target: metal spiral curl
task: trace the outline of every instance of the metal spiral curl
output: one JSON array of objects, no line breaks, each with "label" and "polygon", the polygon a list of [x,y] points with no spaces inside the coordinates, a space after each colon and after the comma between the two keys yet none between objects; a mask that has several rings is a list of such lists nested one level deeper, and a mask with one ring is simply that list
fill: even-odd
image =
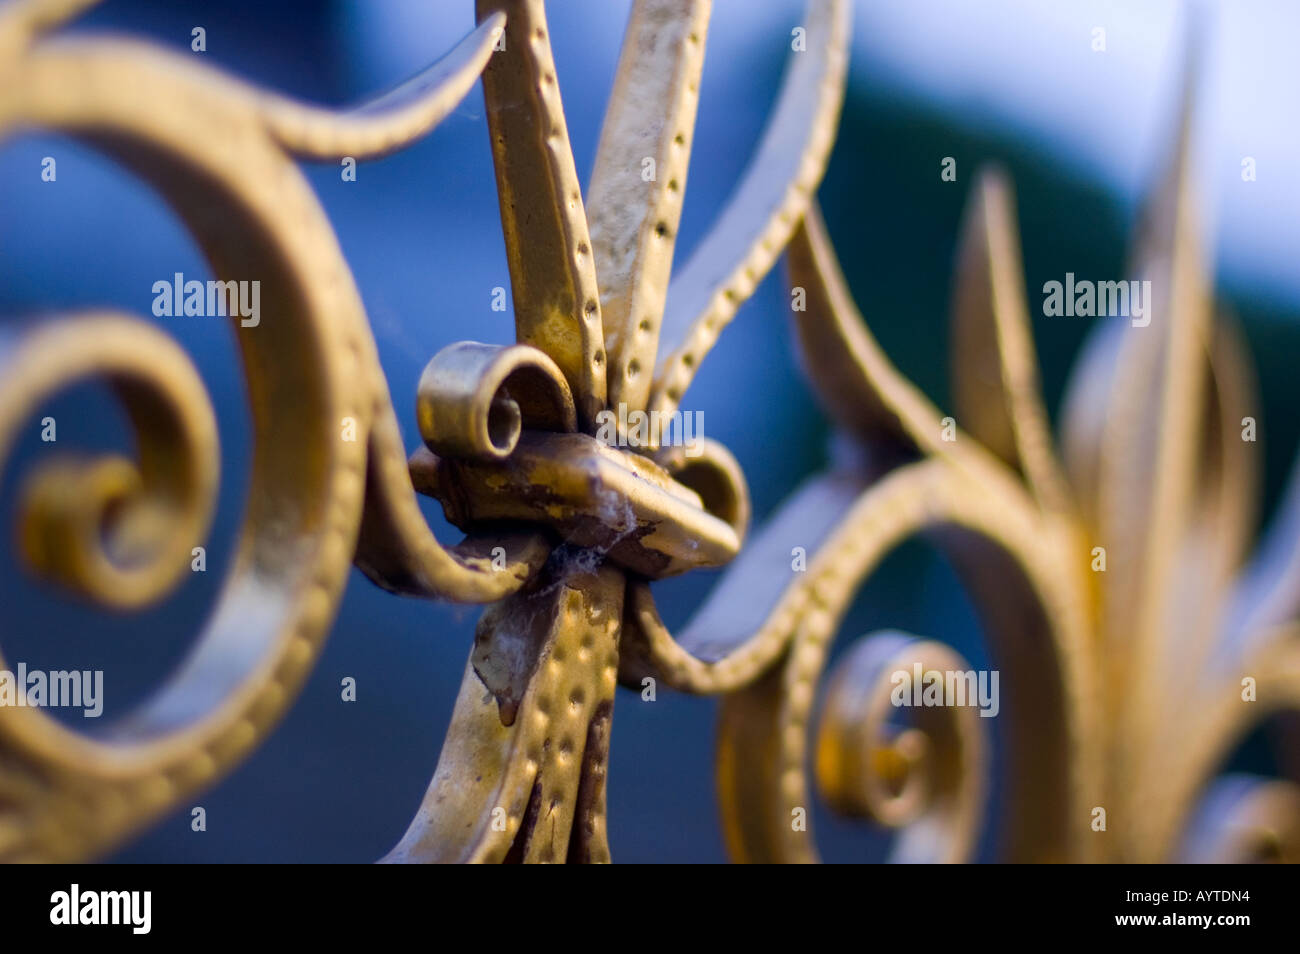
[{"label": "metal spiral curl", "polygon": [[[893,546],[922,533],[950,555],[981,616],[1004,693],[999,721],[1007,754],[1002,855],[1016,861],[1294,856],[1295,779],[1225,789],[1213,781],[1235,745],[1266,716],[1300,712],[1300,477],[1269,544],[1246,566],[1250,461],[1226,439],[1250,401],[1249,371],[1232,331],[1214,323],[1186,159],[1187,97],[1181,141],[1136,253],[1136,268],[1175,292],[1141,337],[1115,325],[1094,337],[1069,388],[1061,465],[1040,394],[1009,184],[994,172],[976,181],[957,268],[953,417],[944,417],[886,358],[854,305],[813,198],[830,152],[846,79],[850,13],[847,0],[810,0],[772,119],[733,197],[676,277],[672,269],[711,9],[710,0],[635,0],[588,194],[577,183],[542,0],[475,0],[479,26],[435,66],[364,106],[341,112],[300,105],[138,40],[50,35],[95,0],[14,0],[0,7],[0,139],[29,127],[67,134],[104,151],[158,189],[193,233],[220,279],[259,279],[268,322],[236,330],[247,383],[254,436],[252,484],[237,549],[217,607],[189,659],[141,709],[103,737],[74,734],[31,707],[0,711],[0,859],[77,859],[101,853],[227,771],[269,732],[313,666],[352,562],[389,591],[493,605],[480,621],[444,749],[419,812],[388,860],[609,861],[604,809],[615,679],[722,696],[717,778],[728,848],[738,860],[815,861],[813,829],[790,824],[810,804],[813,777],[834,808],[897,828],[895,859],[968,860],[989,782],[987,744],[972,711],[915,712],[916,725],[896,730],[883,707],[881,675],[906,662],[965,669],[943,646],[883,634],[861,643],[829,680],[821,724],[812,721],[832,639],[853,597]],[[109,380],[135,425],[139,454],[40,464],[21,495],[22,548],[30,566],[93,600],[130,610],[166,594],[211,520],[219,457],[211,404],[189,361],[166,337],[132,316],[102,313],[63,317],[0,343],[0,451],[6,451],[42,397],[86,377]],[[516,345],[458,344],[436,356],[416,398],[423,446],[409,457],[359,296],[329,223],[294,160],[383,155],[427,133],[482,79],[516,313]],[[792,318],[811,386],[855,453],[804,485],[752,533],[745,476],[725,448],[708,441],[697,459],[667,447],[625,451],[592,438],[595,415],[616,404],[665,413],[677,409],[709,350],[783,250],[808,306]],[[728,564],[719,586],[678,635],[662,625],[650,581]],[[445,547],[422,518],[415,491],[436,496],[466,539]],[[1112,556],[1104,579],[1087,566],[1098,539]],[[649,181],[634,172],[648,155],[660,172]],[[1244,702],[1242,679],[1258,683],[1258,704]],[[1106,807],[1110,831],[1089,824]]]},{"label": "metal spiral curl", "polygon": [[[14,0],[0,9],[0,137],[28,127],[59,132],[95,146],[153,185],[179,213],[221,280],[258,279],[269,320],[254,329],[235,326],[253,413],[253,479],[238,548],[216,611],[187,661],[145,705],[103,737],[81,737],[31,709],[4,713],[0,723],[0,857],[68,859],[99,853],[225,771],[267,733],[308,672],[335,611],[350,560],[386,590],[474,603],[565,592],[618,632],[624,577],[604,570],[566,590],[541,582],[556,541],[550,510],[531,511],[515,528],[478,532],[476,516],[463,543],[445,547],[434,538],[418,509],[413,490],[435,491],[438,464],[427,447],[408,460],[384,376],[354,283],[321,207],[294,164],[294,158],[370,157],[400,148],[438,124],[483,74],[494,144],[502,194],[543,198],[550,204],[528,212],[503,202],[521,345],[504,350],[513,369],[500,378],[491,359],[464,380],[474,411],[460,423],[446,417],[445,369],[438,368],[420,403],[427,445],[452,455],[510,457],[521,441],[552,480],[562,480],[576,448],[601,486],[598,521],[628,509],[633,518],[600,553],[652,576],[728,560],[739,547],[749,518],[741,471],[722,448],[711,445],[703,460],[652,459],[598,448],[575,427],[588,428],[605,395],[601,317],[590,261],[609,252],[604,240],[589,238],[567,141],[541,0],[479,2],[479,27],[440,62],[389,94],[342,113],[295,103],[148,44],[125,38],[62,38],[50,33],[93,3],[75,0]],[[136,319],[99,317],[65,364],[43,363],[41,381],[17,375],[5,383],[5,426],[15,430],[39,396],[80,376],[110,379],[140,426],[141,464],[108,457],[86,468],[47,464],[33,477],[22,520],[27,555],[35,570],[124,609],[163,595],[207,530],[218,466],[212,411],[196,377],[171,343]],[[824,163],[842,88],[845,31],[831,31],[826,11],[843,21],[844,0],[814,0],[815,42],[832,51],[831,63],[797,68],[785,85],[796,122],[821,133],[805,146],[783,132],[761,148],[747,195],[783,194],[796,171],[803,186],[757,222],[769,267],[776,234],[789,231]],[[584,807],[578,858],[604,858],[601,747],[607,744],[609,705],[593,699],[582,773],[568,794]],[[664,107],[683,122],[694,88],[679,84]],[[40,355],[59,330],[53,325],[24,342],[18,356]],[[680,36],[696,49],[672,68],[699,72],[703,36]],[[699,261],[711,270],[733,250],[714,241]],[[611,692],[616,648],[606,659],[596,696]],[[672,247],[658,228],[654,260],[667,267]],[[693,2],[683,22],[706,23],[709,3]],[[681,132],[662,126],[672,151],[685,163]],[[549,379],[560,401],[536,400],[541,379]],[[644,214],[675,222],[678,212],[650,205]],[[640,72],[642,50],[632,45],[627,69]],[[555,308],[573,311],[577,324],[570,330]],[[642,305],[662,309],[664,287]],[[592,503],[578,494],[571,519]],[[170,441],[171,458],[158,456],[159,440]],[[610,283],[641,280],[638,268]],[[207,214],[215,202],[226,211],[221,221]],[[551,135],[533,142],[538,120]],[[564,441],[536,444],[549,430]],[[137,345],[128,361],[113,350]]]},{"label": "metal spiral curl", "polygon": [[53,319],[6,335],[0,342],[0,455],[7,456],[21,429],[43,402],[78,380],[105,379],[127,410],[138,447],[138,462],[114,453],[90,459],[75,454],[44,461],[27,476],[19,508],[20,546],[30,567],[80,595],[119,610],[142,607],[163,597],[187,568],[195,542],[205,539],[213,513],[220,465],[215,417],[203,383],[186,355],[171,340],[144,321],[113,313],[87,313]]},{"label": "metal spiral curl", "polygon": [[972,672],[965,660],[943,644],[896,633],[868,635],[854,645],[832,674],[816,735],[814,766],[819,790],[835,810],[847,815],[863,815],[887,827],[903,830],[894,845],[893,860],[910,863],[971,861],[987,788],[985,746],[977,699],[964,700],[962,704],[917,708],[904,723],[897,708],[900,671],[911,679],[918,665],[922,672]]},{"label": "metal spiral curl", "polygon": [[[519,586],[545,560],[545,549],[514,540],[506,574],[436,544],[419,514],[386,388],[356,288],[320,205],[286,150],[372,152],[399,147],[443,118],[476,80],[503,20],[491,17],[408,95],[352,117],[299,107],[176,55],[128,39],[48,37],[44,32],[88,4],[29,2],[0,8],[0,139],[23,127],[61,132],[100,148],[156,187],[182,216],[220,279],[259,279],[263,305],[275,318],[250,329],[233,322],[246,372],[254,434],[252,481],[237,550],[216,608],[189,658],[143,706],[103,736],[75,734],[33,708],[7,709],[0,720],[0,751],[8,778],[33,780],[6,792],[7,809],[24,824],[3,827],[0,856],[10,860],[79,858],[102,851],[197,788],[215,780],[267,733],[305,678],[332,620],[355,548],[365,492],[384,495],[406,521],[405,538],[423,542],[411,558],[433,590],[489,600]],[[23,493],[22,544],[32,566],[78,592],[120,609],[135,608],[165,595],[206,537],[220,467],[215,422],[205,390],[187,359],[168,338],[142,320],[115,314],[86,314],[45,323],[6,343],[0,433],[7,447],[37,401],[80,379],[103,379],[112,384],[136,426],[138,464],[117,456],[40,464]],[[387,476],[367,487],[366,463]],[[215,200],[228,214],[216,221],[207,212]]]}]

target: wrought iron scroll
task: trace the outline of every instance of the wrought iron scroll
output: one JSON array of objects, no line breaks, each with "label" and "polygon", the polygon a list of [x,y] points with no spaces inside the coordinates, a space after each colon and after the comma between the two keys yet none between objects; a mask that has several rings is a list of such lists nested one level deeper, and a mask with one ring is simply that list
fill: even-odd
[{"label": "wrought iron scroll", "polygon": [[[849,0],[809,0],[805,51],[792,53],[772,118],[736,191],[690,260],[672,272],[710,16],[709,0],[635,0],[588,194],[577,183],[542,0],[477,0],[478,27],[434,66],[369,104],[345,113],[306,107],[139,40],[61,37],[57,29],[94,0],[14,0],[0,8],[0,138],[29,127],[65,133],[105,151],[154,186],[186,221],[219,278],[260,274],[268,321],[236,332],[248,383],[255,449],[247,516],[218,607],[189,659],[154,698],[105,737],[74,733],[33,708],[0,708],[0,859],[79,859],[101,854],[227,771],[268,733],[309,673],[336,611],[351,562],[390,592],[490,605],[480,620],[446,741],[425,799],[389,861],[609,861],[604,790],[616,686],[651,676],[682,692],[723,695],[717,775],[728,847],[738,860],[814,861],[815,838],[790,818],[811,805],[814,785],[834,809],[896,828],[899,860],[969,860],[988,812],[990,743],[972,709],[923,712],[906,728],[889,719],[887,675],[900,667],[968,668],[940,641],[887,631],[863,639],[825,679],[829,644],[851,599],[891,547],[924,532],[951,554],[979,610],[1004,682],[1003,854],[1019,861],[1295,856],[1296,782],[1210,787],[1225,753],[1266,714],[1300,706],[1300,533],[1283,520],[1260,560],[1244,567],[1251,464],[1230,441],[1250,398],[1249,375],[1232,325],[1213,320],[1184,147],[1154,204],[1135,265],[1174,291],[1145,330],[1104,324],[1070,387],[1062,465],[1041,404],[1009,184],[990,172],[976,185],[960,258],[954,322],[954,426],[888,362],[853,303],[813,198],[834,138],[847,70]],[[7,451],[41,399],[85,377],[112,383],[136,427],[137,455],[46,462],[23,484],[20,547],[33,570],[114,610],[142,607],[166,594],[210,524],[220,460],[214,418],[203,384],[185,354],[145,320],[116,312],[55,317],[0,342],[0,447]],[[516,344],[453,343],[431,359],[416,396],[422,446],[408,457],[367,318],[333,230],[294,160],[377,156],[406,146],[444,118],[482,77],[516,311]],[[595,438],[594,417],[608,406],[673,411],[723,329],[783,251],[808,307],[792,316],[810,382],[846,439],[839,464],[804,485],[752,535],[745,476],[726,448],[710,441],[702,457],[611,448]],[[728,563],[723,579],[680,634],[667,632],[654,602],[652,580]],[[415,493],[435,496],[465,539],[444,545],[421,517]],[[1110,547],[1112,571],[1101,580],[1087,565],[1094,540]],[[1242,676],[1258,679],[1261,705],[1241,704]],[[1090,823],[1094,806],[1108,806],[1111,829],[1100,836]],[[808,550],[807,572],[791,569],[791,547]],[[658,162],[653,182],[638,174],[644,156]],[[202,212],[214,200],[230,212],[219,222]],[[352,421],[359,439],[340,440],[340,422]]]}]

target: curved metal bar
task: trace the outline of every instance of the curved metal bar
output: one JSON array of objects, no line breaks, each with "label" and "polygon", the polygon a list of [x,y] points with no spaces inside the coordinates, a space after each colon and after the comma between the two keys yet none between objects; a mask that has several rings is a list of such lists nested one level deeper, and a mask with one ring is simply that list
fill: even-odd
[{"label": "curved metal bar", "polygon": [[[503,569],[477,553],[479,539],[458,550],[439,547],[419,513],[385,382],[357,292],[327,220],[304,178],[266,130],[256,97],[246,86],[181,57],[127,40],[39,39],[8,64],[0,91],[0,136],[16,128],[47,128],[77,137],[109,153],[158,188],[192,230],[220,280],[259,280],[266,317],[253,328],[232,320],[247,372],[254,441],[251,489],[237,550],[217,607],[187,661],[140,710],[100,737],[75,734],[32,708],[6,710],[0,721],[0,757],[7,775],[31,779],[30,800],[7,806],[27,822],[4,849],[7,858],[70,859],[100,852],[229,768],[269,731],[304,679],[332,619],[353,555],[364,496],[399,522],[386,543],[384,569],[414,577],[443,595],[494,600],[518,587],[541,566],[550,545],[536,533],[503,540],[513,550]],[[150,362],[182,403],[169,410],[179,416],[196,404],[173,350],[126,328],[121,341],[142,346],[131,367]],[[122,364],[101,350],[88,352],[88,366],[67,371],[111,374]],[[216,455],[204,448],[198,466],[180,485],[203,490]],[[151,449],[165,429],[145,438],[141,459],[148,486],[161,464]],[[45,480],[36,512],[47,528],[55,484]],[[202,413],[190,415],[188,442],[205,446]],[[174,528],[201,531],[204,508],[194,507]],[[187,565],[185,560],[124,599],[152,591]],[[113,472],[88,475],[112,486]],[[218,221],[209,214],[215,201],[226,214]],[[128,404],[145,395],[128,387]],[[57,484],[78,487],[75,473]]]},{"label": "curved metal bar", "polygon": [[673,411],[722,330],[776,260],[806,210],[821,179],[834,137],[845,85],[851,12],[848,0],[809,0],[804,22],[808,50],[792,53],[775,109],[757,151],[724,211],[669,288],[668,307],[658,339],[662,343],[649,406],[667,415]]},{"label": "curved metal bar", "polygon": [[[1009,773],[1002,809],[1009,821],[1005,856],[1022,860],[1057,860],[1088,855],[1088,806],[1098,799],[1094,721],[1100,688],[1090,667],[1082,600],[1062,537],[1045,531],[1037,508],[1025,494],[1019,504],[972,488],[962,471],[938,458],[899,468],[868,489],[842,518],[835,535],[810,563],[800,587],[806,595],[802,608],[791,615],[782,636],[786,649],[775,668],[724,698],[720,726],[718,782],[728,845],[734,858],[749,861],[812,861],[817,857],[811,822],[812,793],[806,773],[810,728],[816,690],[834,634],[855,593],[891,548],[919,531],[939,531],[939,541],[954,556],[984,620],[994,662],[1002,673],[1002,727],[1012,764],[1036,766],[1034,771]],[[969,846],[972,830],[955,831],[954,847]],[[966,800],[962,825],[975,823]],[[904,856],[916,846],[900,846]]]},{"label": "curved metal bar", "polygon": [[[1257,450],[1235,431],[1255,399],[1246,354],[1229,323],[1214,324],[1189,172],[1187,95],[1181,141],[1140,243],[1136,272],[1161,292],[1145,326],[1108,318],[1071,386],[1065,441],[1070,486],[1061,480],[1037,387],[1009,189],[995,175],[980,178],[969,215],[956,299],[958,428],[889,363],[855,308],[814,202],[843,93],[848,0],[811,0],[805,52],[794,54],[772,122],[731,202],[673,283],[658,345],[707,27],[709,0],[637,0],[593,180],[590,236],[561,107],[542,0],[477,0],[480,26],[437,65],[378,101],[344,113],[305,107],[143,42],[43,36],[91,4],[85,0],[20,0],[0,6],[0,138],[18,129],[52,129],[97,147],[146,179],[174,206],[222,281],[258,280],[266,321],[233,324],[246,374],[254,447],[250,499],[223,590],[190,656],[133,715],[97,734],[74,733],[32,706],[0,709],[0,859],[76,859],[102,852],[223,773],[270,731],[313,665],[353,560],[389,590],[493,605],[481,622],[447,743],[423,807],[390,860],[609,860],[603,798],[615,678],[724,694],[717,774],[728,844],[740,859],[815,860],[808,815],[814,779],[836,808],[900,828],[896,858],[969,858],[988,771],[971,712],[920,713],[901,731],[884,714],[882,674],[908,660],[962,666],[943,646],[885,634],[856,647],[831,682],[821,725],[812,720],[834,633],[860,586],[898,542],[924,532],[950,556],[976,606],[1004,681],[1006,856],[1023,860],[1159,860],[1190,844],[1198,856],[1257,854],[1261,829],[1289,854],[1296,810],[1295,781],[1268,781],[1208,822],[1194,810],[1236,744],[1265,717],[1300,710],[1296,520],[1289,503],[1268,546],[1243,578]],[[131,609],[167,593],[207,529],[219,463],[212,409],[194,369],[169,339],[127,315],[80,314],[0,340],[0,444],[12,441],[38,399],[86,377],[107,378],[134,421],[139,454],[42,460],[27,476],[19,524],[28,566],[104,604]],[[465,95],[482,69],[520,343],[505,349],[465,342],[436,356],[417,396],[423,446],[409,457],[358,293],[328,221],[292,157],[377,156],[430,129]],[[676,641],[659,618],[648,579],[731,560],[746,535],[751,509],[742,469],[719,444],[632,453],[589,436],[607,397],[664,414],[676,407],[708,349],[788,241],[792,280],[808,298],[794,325],[814,389],[855,443],[762,526]],[[458,547],[439,544],[421,515],[415,491],[435,494],[468,535]],[[642,180],[628,164],[649,157],[659,176]]]},{"label": "curved metal bar", "polygon": [[60,456],[27,476],[20,526],[21,543],[30,568],[115,610],[142,607],[166,595],[188,568],[194,543],[205,539],[213,513],[220,470],[216,422],[205,388],[191,362],[172,340],[143,321],[114,313],[83,313],[0,336],[0,459],[6,458],[20,427],[41,401],[83,378],[108,381],[128,411],[139,449],[139,464],[113,454],[89,461],[79,456]]},{"label": "curved metal bar", "polygon": [[1063,514],[1071,505],[1043,403],[1025,296],[1022,264],[1010,183],[999,173],[984,169],[976,181],[960,251],[954,299],[951,370],[957,421],[987,448],[1020,473],[1044,506]]},{"label": "curved metal bar", "polygon": [[516,447],[523,427],[571,433],[577,430],[576,415],[569,387],[558,367],[542,352],[528,345],[496,346],[461,341],[445,348],[428,363],[417,387],[417,420],[426,445],[437,454],[474,457],[485,460],[505,460]]},{"label": "curved metal bar", "polygon": [[815,772],[819,790],[835,809],[846,815],[866,815],[882,825],[898,830],[890,859],[902,863],[962,862],[973,860],[988,784],[989,762],[979,708],[973,700],[915,709],[908,728],[897,726],[897,701],[905,690],[911,703],[911,685],[898,676],[912,679],[919,666],[922,684],[934,674],[974,672],[965,659],[944,645],[893,631],[868,635],[852,647],[831,676],[816,733]]},{"label": "curved metal bar", "polygon": [[[66,859],[100,852],[232,766],[276,721],[301,683],[323,641],[349,568],[362,498],[366,432],[371,415],[367,366],[360,363],[366,332],[361,306],[322,211],[298,170],[264,134],[248,100],[201,67],[165,53],[139,57],[130,44],[107,41],[37,42],[9,71],[0,93],[0,135],[20,126],[52,129],[81,138],[114,156],[158,188],[194,232],[219,279],[261,281],[261,302],[269,317],[253,328],[232,320],[248,375],[254,447],[250,493],[236,551],[217,605],[189,658],[139,710],[105,735],[90,737],[70,731],[34,709],[8,710],[0,721],[0,746],[6,762],[47,781],[37,802],[20,807],[30,820],[8,857]],[[141,356],[166,368],[169,352],[152,348]],[[347,421],[355,421],[361,440],[347,441]],[[209,214],[215,199],[226,214],[218,221]]]},{"label": "curved metal bar", "polygon": [[500,13],[485,20],[447,55],[393,89],[349,110],[331,110],[314,107],[271,93],[257,91],[257,107],[270,134],[288,151],[306,159],[325,160],[376,158],[402,149],[424,136],[454,110],[477,81],[505,27],[505,16]]}]

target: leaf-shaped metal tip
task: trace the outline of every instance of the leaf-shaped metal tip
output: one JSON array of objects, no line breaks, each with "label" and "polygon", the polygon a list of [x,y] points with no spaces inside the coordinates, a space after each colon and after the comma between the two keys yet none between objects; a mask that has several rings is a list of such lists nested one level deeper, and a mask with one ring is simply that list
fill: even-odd
[{"label": "leaf-shaped metal tip", "polygon": [[1068,495],[1056,455],[1043,403],[1024,287],[1023,269],[1011,184],[1001,169],[982,169],[973,189],[960,248],[953,311],[952,381],[958,417],[963,426],[1026,479],[1043,505],[1058,511],[1068,508]]},{"label": "leaf-shaped metal tip", "polygon": [[390,91],[351,110],[339,111],[317,108],[274,94],[262,94],[260,108],[269,131],[288,151],[308,159],[332,160],[347,156],[357,159],[377,157],[405,147],[430,131],[458,106],[482,73],[505,26],[505,15],[499,13],[485,20],[444,57]]},{"label": "leaf-shaped metal tip", "polygon": [[690,160],[705,46],[712,0],[637,0],[630,19],[613,91],[605,118],[588,200],[593,248],[602,291],[601,303],[608,359],[609,404],[625,403],[632,409],[643,409],[648,401]]},{"label": "leaf-shaped metal tip", "polygon": [[16,2],[0,4],[0,41],[12,42],[12,38],[17,38],[19,43],[29,42],[33,37],[62,25],[90,8],[99,4],[102,0],[16,0]]},{"label": "leaf-shaped metal tip", "polygon": [[549,355],[562,370],[571,387],[581,428],[589,430],[606,397],[606,364],[599,297],[588,226],[565,119],[543,0],[477,0],[477,14],[486,22],[501,9],[508,12],[503,52],[493,57],[483,74],[484,92],[514,304],[517,341],[535,346]]},{"label": "leaf-shaped metal tip", "polygon": [[790,238],[817,191],[835,134],[846,82],[851,9],[847,0],[809,0],[804,19],[807,49],[791,55],[775,109],[743,177],[717,221],[672,282],[660,338],[659,356],[649,407],[667,415],[676,409],[709,350],[740,307],[752,294]]},{"label": "leaf-shaped metal tip", "polygon": [[1170,151],[1164,156],[1145,200],[1138,222],[1135,265],[1143,266],[1172,258],[1176,241],[1193,238],[1199,224],[1194,215],[1195,207],[1190,191],[1193,174],[1193,144],[1199,65],[1202,58],[1202,20],[1192,11],[1185,22],[1184,41],[1178,86],[1178,111]]}]

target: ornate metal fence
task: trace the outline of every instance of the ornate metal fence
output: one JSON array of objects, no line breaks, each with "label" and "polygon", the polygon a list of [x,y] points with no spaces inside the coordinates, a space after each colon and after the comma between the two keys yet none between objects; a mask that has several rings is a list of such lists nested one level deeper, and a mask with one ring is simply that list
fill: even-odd
[{"label": "ornate metal fence", "polygon": [[[970,668],[941,642],[886,631],[863,638],[822,685],[829,643],[852,597],[891,547],[922,532],[938,540],[963,575],[1000,665],[1006,772],[1000,820],[1006,858],[1028,860],[1295,857],[1300,791],[1292,780],[1266,780],[1191,824],[1225,754],[1262,718],[1300,705],[1300,540],[1283,526],[1263,559],[1246,564],[1254,457],[1238,436],[1253,395],[1237,332],[1214,316],[1182,144],[1136,248],[1133,267],[1163,291],[1147,326],[1102,322],[1071,383],[1059,458],[1039,392],[1009,184],[993,172],[980,178],[966,222],[954,319],[954,414],[945,416],[890,364],[852,302],[814,201],[841,109],[850,26],[848,0],[810,0],[773,115],[745,176],[692,258],[672,273],[709,20],[710,0],[635,0],[589,190],[579,189],[541,0],[477,0],[478,28],[437,64],[373,103],[344,113],[308,108],[137,40],[61,38],[57,28],[94,0],[15,0],[0,8],[0,136],[29,127],[66,133],[111,155],[149,182],[177,209],[223,282],[259,278],[265,321],[234,324],[248,383],[255,449],[247,511],[231,573],[196,649],[160,692],[106,737],[74,733],[32,706],[0,706],[0,859],[81,859],[101,853],[227,771],[266,735],[313,667],[352,562],[392,593],[485,604],[448,735],[422,807],[387,861],[606,861],[605,776],[616,685],[722,695],[717,771],[727,844],[737,860],[816,860],[808,813],[815,785],[834,809],[898,829],[894,855],[905,860],[967,860],[986,817],[990,766],[985,727],[973,707],[920,707],[898,722],[891,673]],[[44,460],[23,486],[20,550],[32,570],[114,610],[144,607],[173,587],[209,528],[219,470],[215,416],[186,354],[144,319],[108,311],[54,317],[0,344],[0,438],[8,448],[45,396],[87,376],[110,381],[135,426],[137,456]],[[404,147],[444,118],[482,77],[514,299],[516,344],[452,343],[430,361],[417,394],[421,447],[408,458],[361,300],[329,222],[294,159],[378,156]],[[754,533],[744,475],[724,446],[708,441],[695,456],[628,432],[671,416],[720,333],[784,250],[796,299],[792,325],[814,389],[847,438],[835,468],[805,484]],[[724,563],[728,573],[680,634],[662,625],[650,581]],[[466,538],[450,546],[433,538],[414,494],[433,495]],[[621,406],[614,441],[599,432]]]}]

